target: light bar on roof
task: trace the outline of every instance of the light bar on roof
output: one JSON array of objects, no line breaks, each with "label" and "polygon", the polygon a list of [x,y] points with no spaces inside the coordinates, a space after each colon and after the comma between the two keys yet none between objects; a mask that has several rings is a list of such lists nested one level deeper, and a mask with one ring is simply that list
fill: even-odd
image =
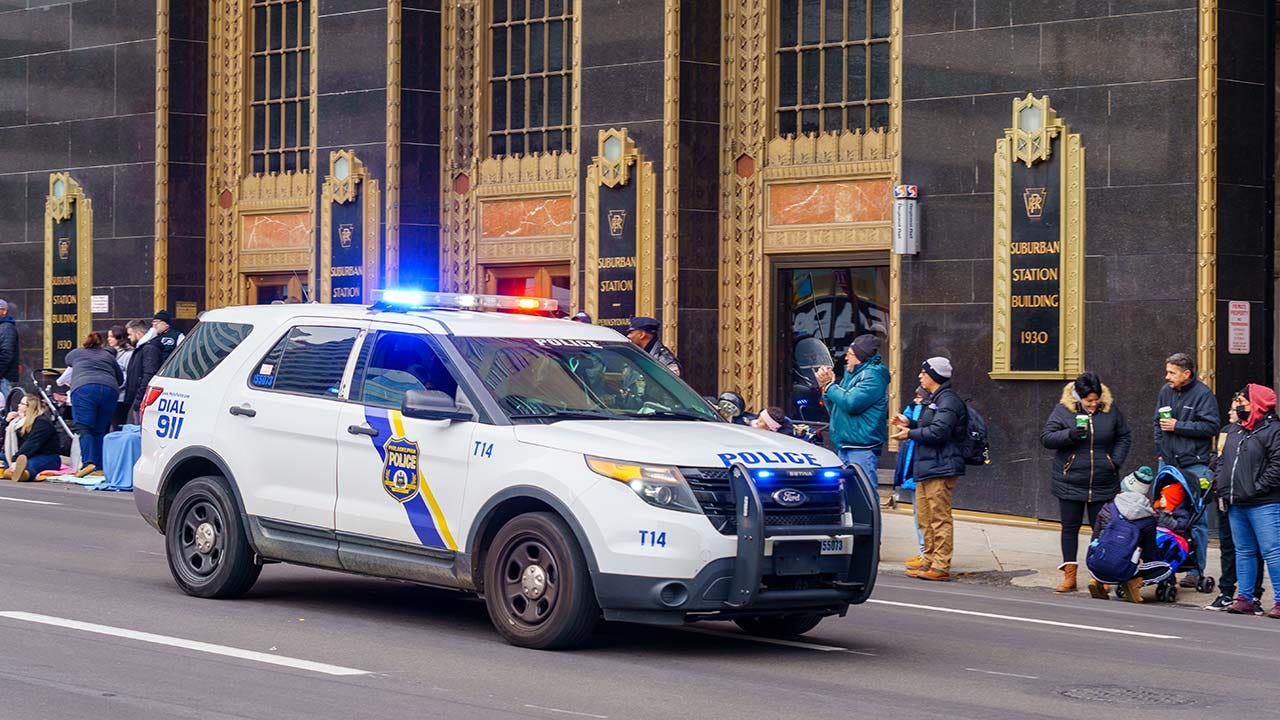
[{"label": "light bar on roof", "polygon": [[438,308],[467,310],[496,311],[555,312],[559,309],[558,301],[554,299],[460,293],[447,293],[433,292],[410,289],[375,289],[373,293],[374,305],[382,309],[401,311]]}]

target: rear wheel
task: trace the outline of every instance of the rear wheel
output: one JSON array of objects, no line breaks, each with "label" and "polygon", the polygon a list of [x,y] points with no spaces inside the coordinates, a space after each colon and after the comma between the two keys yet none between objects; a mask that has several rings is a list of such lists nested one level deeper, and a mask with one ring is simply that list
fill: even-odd
[{"label": "rear wheel", "polygon": [[228,598],[241,596],[252,587],[259,575],[262,566],[255,564],[243,525],[225,480],[216,476],[204,476],[193,480],[181,488],[173,502],[166,521],[166,553],[171,574],[180,588],[190,595],[209,598]]},{"label": "rear wheel", "polygon": [[801,635],[815,628],[825,616],[814,613],[803,613],[786,615],[740,618],[733,620],[742,630],[750,634],[764,637],[779,638],[791,637]]},{"label": "rear wheel", "polygon": [[484,595],[491,621],[505,639],[514,645],[538,649],[561,649],[581,645],[590,637],[600,617],[585,558],[573,535],[562,519],[552,513],[538,512],[515,517],[498,531],[486,555]]},{"label": "rear wheel", "polygon": [[1207,594],[1211,593],[1215,590],[1216,584],[1215,578],[1208,576],[1203,576],[1197,583],[1196,591]]}]

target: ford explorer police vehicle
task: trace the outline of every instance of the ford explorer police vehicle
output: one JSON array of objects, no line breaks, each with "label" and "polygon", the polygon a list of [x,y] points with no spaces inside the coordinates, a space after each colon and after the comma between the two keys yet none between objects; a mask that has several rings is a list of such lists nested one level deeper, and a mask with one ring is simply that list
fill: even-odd
[{"label": "ford explorer police vehicle", "polygon": [[153,380],[143,399],[141,457],[135,467],[135,499],[143,518],[164,534],[170,574],[186,594],[215,598],[241,596],[253,586],[264,563],[279,561],[464,590],[482,594],[493,624],[511,644],[556,649],[585,642],[600,619],[673,625],[698,620],[733,620],[747,632],[776,636],[799,634],[867,599],[876,578],[880,528],[876,488],[859,470],[844,470],[833,453],[794,438],[724,422],[693,389],[614,330],[564,320],[496,311],[552,312],[554,300],[388,291],[376,305],[281,305],[210,310]]}]

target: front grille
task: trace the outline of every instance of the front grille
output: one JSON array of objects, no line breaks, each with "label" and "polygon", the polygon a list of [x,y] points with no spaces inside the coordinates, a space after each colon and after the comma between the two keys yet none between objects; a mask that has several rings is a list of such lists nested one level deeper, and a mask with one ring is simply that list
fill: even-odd
[{"label": "front grille", "polygon": [[[777,474],[766,483],[757,481],[766,527],[786,527],[810,525],[837,525],[841,523],[844,509],[843,493],[840,484],[818,478],[816,470],[770,470]],[[729,468],[680,468],[706,515],[718,532],[725,535],[734,535],[737,531]],[[806,495],[806,502],[796,507],[782,507],[773,498],[773,493],[784,488],[798,490]]]}]

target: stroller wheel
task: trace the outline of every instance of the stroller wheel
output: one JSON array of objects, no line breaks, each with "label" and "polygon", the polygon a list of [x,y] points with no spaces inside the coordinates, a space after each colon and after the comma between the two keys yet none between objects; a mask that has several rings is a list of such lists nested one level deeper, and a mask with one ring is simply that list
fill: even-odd
[{"label": "stroller wheel", "polygon": [[1171,603],[1175,603],[1177,600],[1179,591],[1176,585],[1170,586],[1165,602]]},{"label": "stroller wheel", "polygon": [[1168,602],[1168,592],[1169,588],[1163,583],[1160,583],[1157,587],[1155,594],[1155,597],[1158,602]]},{"label": "stroller wheel", "polygon": [[1203,576],[1197,584],[1196,590],[1201,593],[1212,593],[1216,586],[1216,582],[1213,577]]},{"label": "stroller wheel", "polygon": [[1122,599],[1126,599],[1127,595],[1126,586],[1122,583],[1115,585],[1115,590],[1117,598]]}]

